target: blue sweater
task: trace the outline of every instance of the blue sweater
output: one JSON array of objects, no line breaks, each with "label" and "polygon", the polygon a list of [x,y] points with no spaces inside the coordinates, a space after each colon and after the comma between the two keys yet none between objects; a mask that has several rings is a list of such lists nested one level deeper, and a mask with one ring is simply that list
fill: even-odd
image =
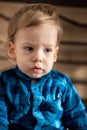
[{"label": "blue sweater", "polygon": [[81,99],[78,94],[75,88],[69,78],[69,77],[54,70],[51,71],[46,75],[38,79],[33,79],[27,76],[20,71],[18,67],[12,69],[2,72],[1,71],[0,78],[0,130],[64,130],[69,127],[69,130],[87,130],[87,118],[84,105],[82,103]]}]

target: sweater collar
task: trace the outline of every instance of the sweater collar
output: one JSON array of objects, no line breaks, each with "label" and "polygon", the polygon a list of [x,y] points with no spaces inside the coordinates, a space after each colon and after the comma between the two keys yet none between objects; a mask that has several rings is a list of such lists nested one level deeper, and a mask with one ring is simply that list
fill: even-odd
[{"label": "sweater collar", "polygon": [[50,78],[51,76],[51,71],[47,74],[39,78],[32,78],[28,76],[21,71],[18,66],[16,66],[15,71],[17,75],[21,78],[25,80],[34,80],[38,81]]}]

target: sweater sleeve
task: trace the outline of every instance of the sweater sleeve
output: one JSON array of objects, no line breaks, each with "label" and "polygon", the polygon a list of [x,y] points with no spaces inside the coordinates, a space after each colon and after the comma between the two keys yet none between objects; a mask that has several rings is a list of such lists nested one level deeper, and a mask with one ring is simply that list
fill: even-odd
[{"label": "sweater sleeve", "polygon": [[69,128],[69,130],[87,130],[87,114],[85,110],[85,108],[77,91],[69,78],[67,76],[66,85],[66,91],[64,95],[65,96],[64,99],[63,106],[64,110],[63,115],[64,125],[65,123],[66,128]]},{"label": "sweater sleeve", "polygon": [[6,101],[5,103],[6,99],[5,92],[4,85],[0,77],[0,130],[8,130],[8,121],[7,110]]}]

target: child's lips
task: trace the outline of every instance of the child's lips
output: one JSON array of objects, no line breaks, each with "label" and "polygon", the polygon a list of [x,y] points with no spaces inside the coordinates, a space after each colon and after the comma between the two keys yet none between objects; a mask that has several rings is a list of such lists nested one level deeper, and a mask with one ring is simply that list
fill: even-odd
[{"label": "child's lips", "polygon": [[42,68],[40,67],[33,67],[31,70],[36,73],[38,73],[42,71]]}]

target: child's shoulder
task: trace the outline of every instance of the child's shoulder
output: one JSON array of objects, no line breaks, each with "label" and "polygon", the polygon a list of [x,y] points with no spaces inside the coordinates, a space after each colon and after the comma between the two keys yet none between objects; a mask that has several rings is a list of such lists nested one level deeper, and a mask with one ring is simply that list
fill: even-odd
[{"label": "child's shoulder", "polygon": [[8,78],[13,76],[15,71],[14,72],[15,68],[10,68],[8,69],[7,69],[3,71],[0,72],[0,79],[10,79]]},{"label": "child's shoulder", "polygon": [[57,80],[62,79],[62,80],[65,79],[67,80],[69,77],[65,74],[56,70],[53,69],[51,72],[51,74],[54,79],[59,79]]},{"label": "child's shoulder", "polygon": [[56,70],[52,70],[51,73],[52,79],[57,82],[63,85],[71,84],[72,86],[72,82],[69,76],[68,75],[63,73]]},{"label": "child's shoulder", "polygon": [[67,90],[71,91],[69,90],[74,89],[74,85],[73,85],[72,81],[69,76],[61,72],[54,70],[51,71],[52,78],[55,84],[57,84],[59,87],[60,85],[63,90],[66,90],[69,91]]},{"label": "child's shoulder", "polygon": [[0,72],[0,75],[4,74],[8,74],[13,72],[15,68],[8,68],[10,69],[6,69]]}]

